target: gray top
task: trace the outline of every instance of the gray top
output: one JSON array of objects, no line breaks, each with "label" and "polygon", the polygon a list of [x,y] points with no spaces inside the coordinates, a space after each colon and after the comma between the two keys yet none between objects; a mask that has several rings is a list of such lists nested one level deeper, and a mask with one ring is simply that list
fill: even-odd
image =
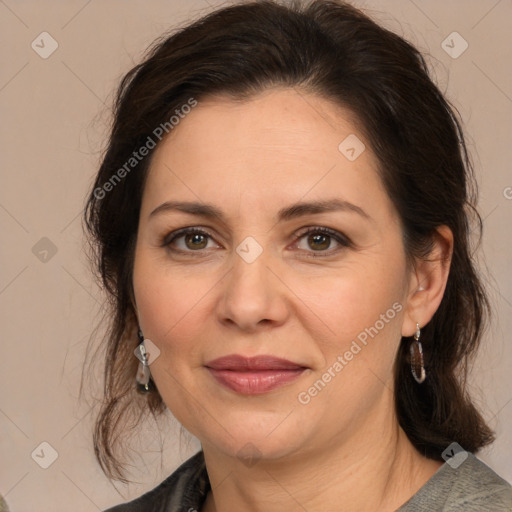
[{"label": "gray top", "polygon": [[[512,486],[504,480],[471,453],[463,452],[444,463],[419,491],[395,512],[512,512]],[[157,487],[134,501],[108,509],[104,512],[188,512],[195,511],[200,512],[210,487],[202,450],[181,466],[169,477]]]},{"label": "gray top", "polygon": [[512,486],[500,477],[490,468],[468,451],[457,454],[458,460],[452,460],[444,463],[437,471],[397,512],[429,512],[433,511],[446,512],[512,512]]}]

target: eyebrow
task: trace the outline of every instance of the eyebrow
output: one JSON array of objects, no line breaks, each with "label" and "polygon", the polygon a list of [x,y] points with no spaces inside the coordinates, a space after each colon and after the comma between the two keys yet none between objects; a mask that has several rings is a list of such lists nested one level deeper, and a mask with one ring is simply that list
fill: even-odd
[{"label": "eyebrow", "polygon": [[[279,210],[277,217],[279,222],[293,219],[312,214],[318,214],[339,211],[358,214],[366,220],[373,220],[362,208],[347,201],[338,199],[331,199],[322,201],[300,202],[286,207]],[[167,201],[155,208],[149,215],[150,218],[161,213],[173,211],[177,211],[225,222],[225,216],[222,211],[214,205],[196,202]]]}]

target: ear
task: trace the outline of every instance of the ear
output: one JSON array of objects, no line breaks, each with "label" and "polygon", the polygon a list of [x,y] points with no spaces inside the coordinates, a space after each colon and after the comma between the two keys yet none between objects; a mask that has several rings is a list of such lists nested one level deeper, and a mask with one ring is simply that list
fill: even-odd
[{"label": "ear", "polygon": [[416,331],[416,322],[421,328],[429,322],[438,308],[443,297],[450,269],[453,250],[453,235],[451,229],[444,225],[437,228],[433,240],[433,247],[427,258],[416,260],[409,279],[409,291],[402,327],[402,336],[408,337],[413,335]]}]

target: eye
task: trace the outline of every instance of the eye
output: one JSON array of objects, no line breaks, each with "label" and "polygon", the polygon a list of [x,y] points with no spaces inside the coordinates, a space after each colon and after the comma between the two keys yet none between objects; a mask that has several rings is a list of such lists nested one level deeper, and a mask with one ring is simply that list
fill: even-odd
[{"label": "eye", "polygon": [[[183,228],[166,236],[162,242],[162,246],[167,246],[170,250],[178,252],[194,252],[217,247],[209,233],[199,228]],[[215,244],[212,247],[211,243]]]},{"label": "eye", "polygon": [[300,249],[308,252],[325,253],[327,254],[310,254],[311,257],[326,256],[330,255],[342,249],[351,245],[350,241],[342,234],[334,230],[323,227],[310,227],[307,231],[302,233],[299,237],[299,242],[295,245]]},{"label": "eye", "polygon": [[[350,240],[339,232],[325,227],[310,227],[299,235],[294,247],[303,251],[310,257],[316,257],[329,256],[340,251],[344,248],[352,246]],[[219,246],[208,232],[202,229],[195,227],[179,229],[167,235],[161,242],[161,246],[167,248],[171,251],[177,253],[186,253],[190,254],[195,252],[199,256],[204,250],[218,248]]]}]

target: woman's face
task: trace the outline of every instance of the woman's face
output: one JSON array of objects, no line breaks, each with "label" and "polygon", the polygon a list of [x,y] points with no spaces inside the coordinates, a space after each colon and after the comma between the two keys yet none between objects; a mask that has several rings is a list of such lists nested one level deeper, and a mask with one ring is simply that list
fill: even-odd
[{"label": "woman's face", "polygon": [[[378,177],[376,157],[346,111],[324,99],[290,89],[274,89],[243,103],[221,97],[198,103],[161,144],[154,155],[142,201],[133,277],[138,318],[145,336],[159,348],[160,355],[151,365],[151,373],[164,402],[180,422],[206,445],[227,455],[245,454],[248,450],[267,458],[306,454],[310,451],[328,450],[332,442],[342,442],[374,422],[393,421],[393,365],[402,334],[410,336],[415,329],[405,314],[412,276],[407,272],[399,218]],[[250,359],[214,361],[233,354]],[[288,360],[288,364],[258,356]]]}]

